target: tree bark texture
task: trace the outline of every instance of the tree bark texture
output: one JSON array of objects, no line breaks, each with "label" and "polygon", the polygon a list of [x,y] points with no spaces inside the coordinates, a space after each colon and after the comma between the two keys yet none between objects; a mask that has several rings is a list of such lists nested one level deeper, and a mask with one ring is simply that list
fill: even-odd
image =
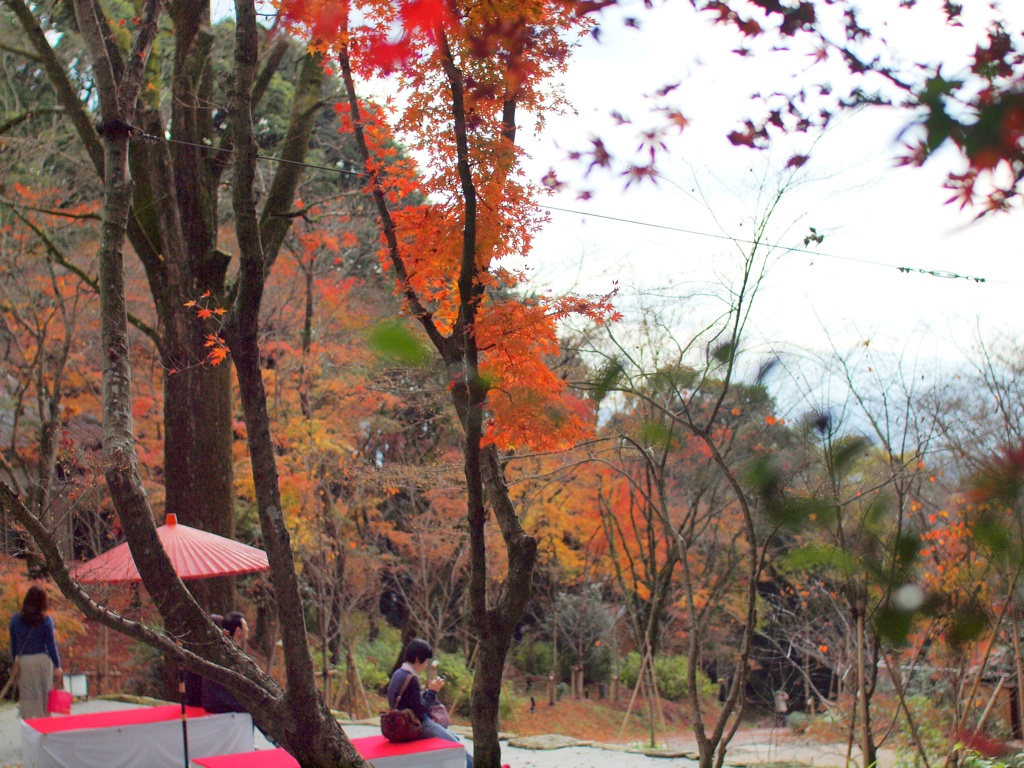
[{"label": "tree bark texture", "polygon": [[[175,41],[171,82],[170,143],[132,141],[128,150],[132,185],[126,226],[128,237],[146,272],[158,319],[158,346],[165,372],[164,395],[166,512],[176,514],[181,522],[230,537],[234,529],[234,496],[230,370],[206,365],[206,335],[217,330],[200,321],[186,303],[210,291],[210,304],[224,307],[231,301],[231,286],[226,283],[229,257],[217,248],[218,189],[230,155],[230,140],[218,140],[213,118],[212,32],[208,0],[184,0],[170,9]],[[104,150],[87,106],[81,102],[64,65],[47,40],[46,35],[23,0],[3,0],[18,18],[101,179],[105,175]],[[280,155],[292,161],[304,159],[318,108],[323,77],[318,57],[306,56],[297,84],[291,122]],[[303,169],[296,164],[280,164],[262,214],[267,234],[267,270],[292,220],[278,215],[290,207]],[[157,92],[141,91],[134,120],[151,138],[163,137],[168,129],[161,116]],[[127,52],[119,49],[97,3],[97,44],[103,44],[110,80],[126,69]],[[222,611],[235,608],[231,578],[195,585],[196,594],[208,609]],[[256,90],[261,95],[285,51],[281,44],[275,46]]]},{"label": "tree bark texture", "polygon": [[[75,0],[76,15],[93,64],[102,117],[104,208],[100,247],[101,350],[103,355],[103,455],[106,480],[144,583],[165,621],[163,634],[113,615],[93,601],[69,576],[62,555],[45,527],[6,486],[0,486],[0,504],[15,513],[37,541],[58,586],[88,616],[166,652],[200,674],[228,686],[252,714],[257,725],[293,752],[305,768],[365,765],[319,697],[306,638],[297,579],[281,506],[256,340],[265,262],[254,205],[255,142],[252,136],[250,88],[256,60],[256,16],[252,2],[239,2],[236,68],[235,132],[240,149],[235,158],[235,202],[243,262],[232,336],[250,438],[259,507],[283,629],[289,689],[287,693],[221,634],[175,573],[157,537],[156,527],[138,468],[131,409],[132,393],[123,251],[126,233],[131,230],[133,189],[129,169],[130,144],[139,132],[133,126],[147,56],[156,33],[162,0],[146,0],[140,27],[128,56],[122,62],[105,35],[105,22],[97,16],[99,6],[88,0]],[[172,304],[181,298],[182,286],[191,285],[185,239],[174,234],[184,230],[176,206],[164,205],[152,223],[166,248],[156,284],[161,299]],[[191,319],[178,312],[159,313],[164,333],[179,339],[189,337]],[[157,147],[149,170],[153,179],[167,179],[167,154]],[[182,398],[196,398],[204,386],[182,387]],[[207,425],[197,423],[193,435],[201,434]],[[167,195],[181,190],[168,186]]]},{"label": "tree bark texture", "polygon": [[287,681],[288,719],[281,742],[306,768],[365,765],[324,702],[317,687],[306,633],[301,596],[288,530],[284,518],[258,345],[259,318],[263,292],[265,259],[255,205],[254,182],[257,149],[253,133],[251,89],[255,74],[258,51],[256,13],[252,0],[236,0],[235,82],[231,100],[234,159],[232,196],[241,261],[237,297],[225,329],[237,373],[249,439],[249,448],[256,488],[257,505],[278,606]]}]

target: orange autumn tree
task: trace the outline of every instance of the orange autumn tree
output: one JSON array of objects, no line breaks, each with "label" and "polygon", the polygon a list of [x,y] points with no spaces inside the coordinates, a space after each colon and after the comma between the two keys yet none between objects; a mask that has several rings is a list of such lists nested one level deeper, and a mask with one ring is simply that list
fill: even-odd
[{"label": "orange autumn tree", "polygon": [[[96,322],[96,304],[89,279],[83,272],[64,269],[68,252],[76,252],[84,262],[95,257],[96,203],[64,204],[65,191],[58,188],[33,188],[16,182],[0,196],[0,334],[3,340],[5,380],[0,385],[8,427],[0,454],[0,476],[23,495],[28,506],[53,529],[63,552],[72,553],[75,509],[85,507],[81,494],[89,492],[94,478],[78,464],[78,442],[87,430],[79,414],[97,407],[98,385],[88,364],[90,330]],[[12,523],[4,516],[4,551],[16,545],[9,531]],[[40,564],[33,559],[31,571]]]},{"label": "orange autumn tree", "polygon": [[[377,607],[384,592],[399,592],[410,619],[410,629],[434,642],[458,617],[444,612],[449,603],[441,594],[448,560],[460,563],[464,532],[447,522],[466,518],[464,503],[445,510],[444,486],[458,486],[449,479],[454,425],[432,370],[374,358],[374,339],[388,333],[397,304],[386,281],[367,262],[376,263],[376,230],[364,244],[346,213],[315,203],[286,239],[276,273],[268,282],[261,344],[270,413],[277,425],[282,492],[302,578],[316,612],[310,612],[324,644],[321,672],[346,656],[353,636],[345,618],[356,608]],[[254,484],[247,467],[239,468],[246,501],[254,501]]]},{"label": "orange autumn tree", "polygon": [[[452,401],[464,431],[464,466],[470,550],[469,612],[477,634],[477,666],[472,695],[475,754],[479,766],[499,766],[498,701],[503,665],[513,631],[528,597],[537,543],[522,527],[506,486],[500,450],[568,445],[586,433],[589,419],[544,362],[557,346],[555,327],[560,315],[581,311],[603,321],[609,311],[606,302],[526,300],[516,292],[523,276],[501,264],[504,257],[526,254],[540,220],[531,185],[518,173],[517,111],[528,110],[539,119],[558,105],[553,78],[565,68],[573,43],[587,26],[561,3],[441,2],[437,1],[330,3],[319,0],[286,0],[280,4],[286,18],[308,30],[338,62],[347,87],[350,125],[364,158],[367,187],[380,215],[383,263],[392,271],[406,310],[421,326],[444,365]],[[388,131],[381,121],[384,116],[359,100],[356,79],[391,75],[403,101],[390,117],[390,125],[423,163],[421,178],[390,174],[385,167]],[[507,557],[507,573],[496,596],[489,595],[486,525],[491,513],[501,531]],[[422,205],[396,210],[395,201],[415,181],[426,198]]]}]

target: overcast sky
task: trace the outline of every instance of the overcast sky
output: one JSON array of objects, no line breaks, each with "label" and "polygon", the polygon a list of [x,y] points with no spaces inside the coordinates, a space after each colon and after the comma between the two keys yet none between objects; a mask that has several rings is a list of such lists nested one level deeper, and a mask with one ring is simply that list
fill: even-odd
[{"label": "overcast sky", "polygon": [[[744,237],[759,214],[759,189],[771,191],[779,171],[791,153],[811,149],[807,137],[796,137],[768,153],[733,147],[725,137],[745,117],[758,114],[749,94],[792,86],[794,70],[810,68],[806,55],[741,57],[727,52],[737,44],[733,33],[697,19],[686,1],[674,0],[653,13],[632,5],[643,26],[639,32],[607,19],[600,43],[589,39],[578,52],[566,80],[566,94],[576,113],[553,120],[539,137],[524,128],[520,139],[532,157],[527,172],[537,180],[553,165],[567,179],[580,171],[565,159],[565,150],[582,147],[591,133],[624,147],[631,136],[613,129],[607,113],[616,108],[639,120],[651,99],[644,97],[669,82],[682,82],[672,98],[692,124],[673,142],[662,183],[624,190],[622,182],[596,175],[549,199],[551,205],[578,213],[554,212],[531,257],[531,273],[539,286],[593,292],[607,291],[617,279],[627,312],[634,290],[663,291],[671,282],[676,294],[705,291],[734,274],[736,247],[710,235]],[[972,225],[973,213],[944,203],[952,193],[941,186],[947,171],[961,162],[952,152],[942,153],[923,168],[895,168],[901,133],[913,116],[890,109],[873,108],[845,117],[815,143],[799,187],[786,195],[769,228],[769,241],[800,249],[812,226],[825,240],[802,251],[778,252],[755,312],[757,334],[770,343],[822,349],[830,336],[840,347],[865,340],[900,351],[910,345],[948,357],[970,344],[978,323],[988,333],[1017,333],[1024,280],[1022,214],[1001,215]],[[955,68],[957,52],[972,50],[975,31],[946,29],[938,2],[921,1],[913,13],[896,14],[884,25],[884,35],[918,56],[940,53]],[[588,216],[585,212],[658,226],[646,226]],[[900,266],[962,278],[897,271]],[[576,198],[578,187],[595,193],[588,202]]]},{"label": "overcast sky", "polygon": [[[941,152],[923,168],[896,168],[904,131],[914,116],[893,109],[871,108],[844,116],[812,144],[806,135],[778,141],[769,153],[731,146],[725,136],[745,119],[762,113],[751,94],[794,89],[800,84],[849,77],[840,65],[813,65],[803,49],[787,54],[767,52],[778,39],[746,40],[756,55],[743,58],[730,52],[739,44],[735,32],[695,13],[688,0],[668,0],[651,11],[640,0],[621,0],[620,6],[603,11],[601,40],[587,39],[576,53],[563,83],[571,112],[551,119],[542,135],[532,131],[528,115],[521,115],[518,139],[527,152],[526,174],[537,183],[552,168],[574,184],[549,199],[551,222],[536,240],[527,268],[538,290],[603,293],[619,286],[618,304],[630,318],[637,293],[676,296],[716,293],[736,275],[737,247],[722,236],[747,237],[789,156],[810,151],[811,160],[774,215],[766,239],[792,251],[777,250],[755,307],[753,341],[768,349],[844,349],[869,340],[878,348],[957,361],[971,344],[979,327],[988,338],[1021,333],[1020,298],[1024,290],[1024,213],[1002,214],[972,224],[975,212],[944,203],[952,194],[942,186],[947,172],[963,168],[954,151]],[[654,102],[677,106],[691,124],[671,142],[659,183],[625,189],[622,180],[596,174],[582,180],[581,166],[566,159],[567,150],[584,148],[593,134],[620,150],[636,143],[630,130],[615,130],[609,115],[615,109],[641,122]],[[947,77],[962,68],[980,35],[985,17],[967,18],[964,28],[954,29],[943,23],[942,0],[919,0],[912,10],[899,9],[899,0],[872,0],[860,21],[880,33],[877,52],[899,51],[909,58],[942,62]],[[701,318],[717,309],[713,301],[672,301],[679,316]],[[1017,29],[1024,27],[1024,3],[1015,0],[1005,9]],[[668,83],[681,83],[668,101],[651,100],[651,94]],[[366,87],[363,95],[380,97],[392,89],[380,82]],[[987,3],[965,3],[965,13],[986,13]],[[803,249],[811,227],[825,239]],[[621,17],[637,16],[640,29],[624,27]],[[588,201],[577,199],[582,188],[594,194]]]}]

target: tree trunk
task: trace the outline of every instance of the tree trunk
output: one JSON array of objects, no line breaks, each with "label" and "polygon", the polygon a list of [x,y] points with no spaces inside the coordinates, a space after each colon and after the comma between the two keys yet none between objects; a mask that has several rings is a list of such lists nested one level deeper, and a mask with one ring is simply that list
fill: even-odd
[{"label": "tree trunk", "polygon": [[[178,515],[179,522],[234,539],[234,506],[233,441],[230,367],[201,365],[165,374],[164,425],[166,512]],[[235,609],[234,578],[226,577],[194,582],[189,586],[199,603],[212,612],[225,613]]]},{"label": "tree trunk", "polygon": [[257,31],[255,6],[252,0],[236,1],[235,81],[231,107],[234,145],[233,207],[241,256],[238,295],[225,329],[237,373],[247,429],[256,491],[257,507],[277,598],[287,681],[286,700],[289,718],[283,728],[284,744],[304,768],[365,765],[319,694],[305,628],[302,602],[290,539],[284,517],[257,340],[264,279],[265,261],[255,207],[253,183],[256,164],[256,146],[253,134],[251,90],[257,59]]},{"label": "tree trunk", "polygon": [[[125,123],[119,131],[138,122],[151,137],[162,137],[169,131],[174,143],[125,141],[131,181],[125,231],[146,272],[159,324],[149,335],[159,349],[165,371],[164,396],[166,513],[175,513],[181,522],[230,537],[234,530],[234,504],[232,410],[229,369],[204,364],[206,335],[217,330],[200,321],[186,304],[210,291],[210,304],[221,307],[230,300],[225,280],[230,257],[217,249],[218,191],[230,154],[230,141],[219,140],[213,121],[213,69],[210,58],[213,48],[209,0],[182,0],[172,5],[174,59],[170,82],[170,121],[166,125],[156,98],[146,90],[138,102],[139,120],[135,120],[136,104],[131,105],[133,123]],[[270,267],[292,219],[278,214],[288,210],[294,198],[320,101],[323,73],[319,55],[309,55],[303,60],[287,134],[278,154],[285,161],[277,167],[262,213],[261,227],[267,232],[266,270]],[[95,120],[29,7],[21,0],[5,0],[22,26],[100,178],[109,178],[104,150],[94,124]],[[97,4],[92,14],[99,20],[98,44],[103,46],[110,81],[116,80],[133,64],[108,31],[113,25]],[[210,610],[234,609],[233,578],[193,584],[197,598]],[[272,51],[255,92],[259,97],[285,50],[280,44]]]},{"label": "tree trunk", "polygon": [[[251,0],[237,2],[236,92],[232,101],[236,136],[234,201],[243,256],[241,282],[233,323],[234,354],[249,433],[258,504],[283,630],[288,691],[283,690],[217,630],[177,576],[157,538],[156,527],[138,469],[132,418],[132,392],[123,254],[123,246],[129,222],[132,187],[128,171],[129,142],[136,103],[160,12],[160,0],[147,0],[129,56],[121,67],[111,60],[97,6],[89,0],[75,0],[76,18],[92,59],[103,122],[104,211],[100,247],[101,348],[103,353],[103,458],[107,483],[145,586],[165,621],[164,634],[111,615],[89,598],[69,577],[60,552],[45,527],[5,486],[0,486],[0,503],[15,511],[38,543],[61,590],[89,616],[186,661],[190,668],[229,687],[253,715],[257,725],[296,755],[304,768],[366,767],[318,695],[303,622],[301,598],[281,505],[256,339],[265,266],[254,207],[252,181],[255,170],[255,144],[252,137],[250,89],[256,60],[256,14]],[[213,664],[189,651],[194,647],[213,659]],[[171,215],[158,222],[164,228],[175,225]]]},{"label": "tree trunk", "polygon": [[869,699],[865,666],[865,657],[866,653],[865,642],[864,611],[858,608],[856,618],[857,648],[857,693],[859,704],[861,720],[861,736],[862,764],[863,768],[874,768],[877,762],[877,756],[871,726]]},{"label": "tree trunk", "polygon": [[[522,529],[503,476],[503,470],[494,446],[481,447],[484,404],[489,386],[480,376],[475,316],[487,293],[486,267],[480,267],[477,240],[477,192],[471,167],[469,147],[470,126],[462,76],[442,32],[438,40],[441,65],[450,94],[456,151],[456,164],[463,209],[458,276],[458,316],[449,334],[444,333],[412,287],[388,199],[377,178],[371,179],[371,192],[381,218],[382,233],[400,289],[411,315],[419,321],[447,368],[452,400],[464,431],[463,459],[466,485],[471,567],[469,589],[470,618],[478,636],[478,655],[472,695],[472,718],[474,737],[474,761],[478,768],[499,768],[500,748],[498,737],[498,707],[505,656],[528,597],[538,543]],[[508,558],[508,573],[492,606],[488,604],[488,579],[485,528],[489,507],[501,531]],[[348,51],[342,46],[338,56],[347,88],[354,136],[365,164],[376,167],[380,159],[372,156],[363,128],[364,115],[356,93]],[[515,138],[515,98],[505,103],[503,137],[507,140],[510,160]],[[500,186],[501,179],[489,178],[488,186]]]},{"label": "tree trunk", "polygon": [[480,768],[497,768],[501,763],[499,742],[497,736],[500,727],[499,704],[504,665],[510,641],[510,633],[501,631],[498,627],[491,627],[488,631],[480,633],[476,670],[471,694],[474,741],[473,742],[474,764]]}]

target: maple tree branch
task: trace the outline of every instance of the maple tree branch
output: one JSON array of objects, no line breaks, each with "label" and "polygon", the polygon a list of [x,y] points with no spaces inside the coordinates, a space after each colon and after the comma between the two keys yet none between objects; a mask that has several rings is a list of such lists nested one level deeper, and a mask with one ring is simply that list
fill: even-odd
[{"label": "maple tree branch", "polygon": [[[321,94],[324,77],[322,55],[308,52],[303,58],[295,91],[291,114],[282,150],[278,155],[279,162],[268,192],[260,219],[260,234],[264,256],[264,278],[269,274],[286,235],[291,226],[291,219],[277,215],[291,207],[299,181],[305,169],[300,163],[305,159],[311,136],[315,127],[316,117],[323,105]],[[255,102],[255,97],[250,95],[250,100]]]},{"label": "maple tree branch", "polygon": [[30,61],[38,62],[42,62],[42,58],[39,56],[26,49],[22,49],[2,42],[0,42],[0,51],[5,51],[24,58]]},{"label": "maple tree branch", "polygon": [[281,35],[270,48],[263,66],[252,86],[251,98],[254,109],[261,102],[288,50],[288,37]]},{"label": "maple tree branch", "polygon": [[[56,107],[41,107],[25,110],[19,114],[12,117],[6,121],[0,124],[0,135],[3,135],[18,125],[34,117],[56,114],[62,114],[64,111],[63,107],[58,106]],[[29,57],[33,60],[38,60],[34,57]]]},{"label": "maple tree branch", "polygon": [[40,25],[24,0],[2,0],[15,15],[37,54],[37,60],[41,62],[61,104],[76,130],[100,178],[103,178],[103,151],[99,137],[78,95],[67,74],[66,68],[50,45]]},{"label": "maple tree branch", "polygon": [[[252,124],[252,82],[258,59],[258,35],[254,0],[238,0],[235,4],[236,21],[233,88],[231,95],[231,126],[234,145],[232,203],[236,224],[236,236],[240,251],[240,272],[237,282],[237,294],[224,327],[238,379],[239,394],[242,401],[255,486],[258,518],[269,562],[283,642],[287,693],[285,698],[291,727],[275,729],[287,733],[286,745],[303,763],[331,759],[353,767],[365,765],[327,708],[316,684],[303,613],[303,606],[289,531],[285,519],[258,344],[260,311],[265,281],[265,258],[255,204],[254,185],[258,150]],[[303,738],[316,734],[316,739]]]},{"label": "maple tree branch", "polygon": [[[449,85],[456,147],[456,163],[463,201],[461,257],[458,274],[458,315],[451,337],[458,342],[460,355],[453,380],[453,396],[465,433],[464,462],[466,478],[471,564],[469,593],[472,613],[477,623],[487,617],[487,560],[484,528],[487,515],[483,496],[482,461],[490,475],[490,483],[504,485],[500,465],[488,448],[486,460],[481,455],[483,408],[489,386],[480,376],[479,357],[476,335],[476,313],[486,288],[479,279],[477,263],[477,196],[471,170],[463,74],[455,64],[447,36],[440,24],[435,30],[442,67]],[[509,581],[521,581],[518,561],[509,556],[509,576],[503,585],[502,602],[509,602]],[[506,535],[506,527],[512,524],[502,516],[497,517],[508,548],[515,543]],[[496,494],[491,505],[508,498],[507,490]],[[519,525],[513,509],[511,517]],[[447,362],[451,371],[454,360]]]},{"label": "maple tree branch", "polygon": [[[127,57],[127,62],[119,84],[119,98],[126,104],[134,105],[137,101],[142,85],[151,47],[158,32],[157,23],[162,6],[162,0],[145,0],[142,4],[143,13]],[[117,47],[111,34],[106,37],[109,45]]]},{"label": "maple tree branch", "polygon": [[[98,0],[92,0],[91,6],[98,23],[106,53],[106,57],[109,62],[115,81],[121,81],[125,73],[125,63],[120,45],[113,33],[115,26],[107,17],[105,10]],[[141,33],[141,24],[137,32]]]},{"label": "maple tree branch", "polygon": [[[19,207],[24,207],[0,196],[0,204],[6,207],[37,235],[48,251],[52,255],[55,262],[77,276],[98,295],[100,289],[98,279],[72,262],[45,231],[20,212]],[[135,314],[128,312],[128,321],[149,338],[158,349],[161,345],[161,338],[159,332]],[[87,218],[94,218],[93,214]]]},{"label": "maple tree branch", "polygon": [[[141,81],[161,6],[160,0],[146,0],[138,35],[132,46],[134,62],[124,70],[124,81],[116,81],[94,6],[87,0],[75,0],[76,12],[96,72],[101,110],[107,128],[104,132],[104,214],[99,247],[100,307],[103,386],[102,450],[105,480],[145,587],[154,600],[167,627],[184,635],[186,627],[214,634],[204,612],[180,580],[158,539],[152,511],[140,474],[133,427],[131,361],[129,351],[123,246],[131,208],[131,183],[128,168],[129,140]],[[75,585],[65,577],[61,587],[74,593]]]},{"label": "maple tree branch", "polygon": [[497,451],[493,445],[480,449],[483,480],[489,490],[489,500],[509,555],[509,570],[494,609],[502,621],[517,621],[530,595],[530,584],[537,551],[537,541],[524,530],[511,500]]},{"label": "maple tree branch", "polygon": [[[15,15],[37,54],[32,59],[41,62],[59,103],[63,106],[64,112],[69,118],[100,179],[104,178],[104,152],[100,139],[91,117],[79,97],[78,91],[69,78],[66,67],[58,57],[28,5],[22,0],[2,0]],[[129,223],[129,233],[136,251],[144,260],[148,256],[155,261],[156,252],[144,235],[133,211]]]},{"label": "maple tree branch", "polygon": [[415,290],[411,286],[409,274],[402,255],[394,220],[381,184],[381,176],[385,171],[372,155],[365,134],[363,117],[356,89],[347,46],[341,46],[337,56],[345,84],[353,133],[362,159],[367,170],[369,187],[381,220],[381,229],[387,246],[388,254],[397,275],[399,288],[409,306],[411,313],[422,326],[431,342],[447,363],[452,359],[451,339],[441,333],[430,311],[424,306]]},{"label": "maple tree branch", "polygon": [[[101,12],[91,0],[75,0],[73,7],[79,28],[91,56],[94,80],[96,84],[103,124],[107,131],[124,133],[127,127],[115,128],[119,122],[124,126],[131,122],[122,120],[122,104],[118,91],[118,78],[114,75],[114,70],[99,19]],[[133,116],[135,103],[126,99],[125,103]]]},{"label": "maple tree branch", "polygon": [[475,314],[485,289],[477,277],[477,193],[470,166],[470,160],[463,74],[456,65],[444,30],[439,27],[435,32],[439,41],[438,45],[442,64],[450,89],[456,148],[456,163],[464,205],[463,218],[462,255],[458,277],[459,299],[459,317],[452,336],[465,335],[463,354],[467,368],[467,385],[473,386],[474,379],[478,378],[478,350],[475,337]]}]

